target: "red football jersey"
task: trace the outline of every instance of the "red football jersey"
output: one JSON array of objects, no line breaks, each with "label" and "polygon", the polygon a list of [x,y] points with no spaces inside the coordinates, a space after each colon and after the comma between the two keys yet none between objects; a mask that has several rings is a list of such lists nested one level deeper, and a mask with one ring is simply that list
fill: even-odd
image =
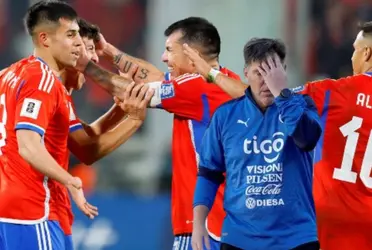
[{"label": "red football jersey", "polygon": [[67,141],[69,126],[69,110],[65,96],[65,88],[59,80],[43,61],[32,56],[16,63],[7,68],[0,78],[0,112],[1,116],[0,131],[1,135],[0,144],[1,153],[0,160],[0,221],[5,222],[24,224],[32,224],[47,220],[58,220],[55,200],[56,192],[56,181],[50,180],[32,167],[19,155],[16,134],[16,130],[22,129],[31,130],[41,135],[47,149],[52,156],[60,165],[64,165],[65,157],[61,152],[67,150]]},{"label": "red football jersey", "polygon": [[[58,183],[59,190],[57,197],[56,202],[59,208],[58,213],[59,222],[62,229],[65,235],[72,235],[72,226],[74,217],[72,212],[71,203],[68,191],[66,187]],[[69,124],[69,132],[71,133],[79,129],[83,129],[81,122],[77,116],[76,113],[72,98],[70,94],[66,93],[66,98],[69,104],[70,111]],[[69,166],[69,161],[70,151],[66,149],[65,154],[65,163],[62,165],[67,171]]]},{"label": "red football jersey", "polygon": [[372,160],[372,78],[368,73],[335,80],[328,79],[306,84],[303,93],[310,95],[314,100],[318,108],[324,130],[315,152],[314,185],[313,189],[318,223],[319,237],[322,249],[329,250],[372,249],[372,239],[370,235],[372,227],[372,180],[371,176]]},{"label": "red football jersey", "polygon": [[[173,231],[175,235],[188,233],[192,233],[193,211],[193,198],[197,175],[197,167],[199,163],[199,152],[203,135],[216,108],[232,98],[215,84],[207,83],[202,76],[195,74],[186,74],[176,78],[172,81],[163,83],[162,86],[161,107],[169,112],[174,114],[172,146],[173,175],[172,182],[172,217]],[[223,207],[223,196],[224,184],[219,188],[215,202],[208,218],[208,229],[212,237],[219,241],[222,228],[222,224],[225,214]],[[221,72],[235,79],[240,79],[239,76],[230,71],[222,67]]]}]

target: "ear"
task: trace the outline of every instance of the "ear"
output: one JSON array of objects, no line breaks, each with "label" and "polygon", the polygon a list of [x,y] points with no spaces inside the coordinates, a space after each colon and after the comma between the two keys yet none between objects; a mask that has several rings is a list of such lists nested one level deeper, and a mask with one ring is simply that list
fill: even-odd
[{"label": "ear", "polygon": [[49,35],[45,32],[40,32],[38,35],[38,41],[41,46],[46,47],[50,47],[51,40]]},{"label": "ear", "polygon": [[243,70],[244,72],[244,76],[247,80],[248,78],[248,66],[245,66]]},{"label": "ear", "polygon": [[371,47],[367,47],[364,49],[363,58],[364,56],[364,61],[366,61],[366,62],[370,60],[372,55]]}]

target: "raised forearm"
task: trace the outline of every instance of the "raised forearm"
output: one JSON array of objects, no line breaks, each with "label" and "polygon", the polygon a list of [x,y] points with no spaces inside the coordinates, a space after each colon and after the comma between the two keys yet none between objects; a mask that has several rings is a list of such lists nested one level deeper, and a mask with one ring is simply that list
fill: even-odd
[{"label": "raised forearm", "polygon": [[123,73],[127,73],[134,64],[139,66],[137,71],[134,76],[135,81],[143,82],[162,81],[164,78],[164,73],[152,64],[144,60],[137,58],[131,56],[121,51],[109,43],[104,51],[105,57],[109,60]]},{"label": "raised forearm", "polygon": [[90,124],[83,124],[84,128],[88,135],[92,136],[97,135],[103,134],[117,126],[117,125],[125,119],[125,113],[120,107],[115,104],[106,113]]},{"label": "raised forearm", "polygon": [[214,82],[225,92],[233,98],[238,98],[244,95],[246,90],[248,86],[239,80],[234,79],[227,76],[223,74],[218,74]]},{"label": "raised forearm", "polygon": [[317,110],[313,101],[310,97],[305,95],[303,96],[295,94],[287,99],[279,97],[275,98],[275,102],[278,107],[280,113],[279,120],[285,124],[287,131],[294,141],[297,146],[301,149],[305,151],[310,151],[314,149],[322,133],[321,123],[318,115]]},{"label": "raised forearm", "polygon": [[88,165],[93,163],[107,155],[116,149],[131,137],[138,129],[142,125],[142,121],[126,118],[128,119],[123,120],[119,125],[109,131],[96,136],[91,136],[85,144],[74,148],[77,148],[75,155],[84,163]]},{"label": "raised forearm", "polygon": [[123,94],[125,90],[125,89],[132,80],[133,79],[128,79],[108,71],[99,66],[90,60],[84,71],[84,74],[89,77],[101,87],[107,91],[109,93],[120,98]]}]

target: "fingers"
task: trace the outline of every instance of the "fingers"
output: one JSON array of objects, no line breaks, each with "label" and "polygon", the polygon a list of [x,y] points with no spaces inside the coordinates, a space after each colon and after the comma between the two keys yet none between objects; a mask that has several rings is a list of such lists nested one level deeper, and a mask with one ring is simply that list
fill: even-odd
[{"label": "fingers", "polygon": [[275,64],[277,67],[283,67],[282,61],[281,60],[278,54],[276,52],[273,57]]},{"label": "fingers", "polygon": [[85,206],[87,210],[88,212],[89,210],[90,217],[93,216],[93,218],[99,215],[98,210],[98,208],[92,205],[87,202],[86,201]]},{"label": "fingers", "polygon": [[149,89],[149,87],[146,83],[146,85],[142,85],[142,87],[138,95],[137,96],[137,100],[142,101],[144,99],[145,95]]},{"label": "fingers", "polygon": [[132,99],[132,100],[136,99],[139,94],[140,90],[143,88],[144,84],[142,83],[140,84],[135,84],[135,85],[130,94],[130,99]]},{"label": "fingers", "polygon": [[140,107],[143,108],[148,107],[148,105],[155,92],[155,90],[153,89],[149,89],[146,94],[144,99],[141,102]]},{"label": "fingers", "polygon": [[209,235],[204,235],[204,244],[207,250],[211,250],[210,242]]},{"label": "fingers", "polygon": [[270,71],[270,67],[266,61],[264,61],[260,64],[262,65],[260,66],[262,70],[266,73],[268,73]]},{"label": "fingers", "polygon": [[119,106],[122,104],[122,103],[118,97],[114,96],[113,98],[116,105]]},{"label": "fingers", "polygon": [[191,60],[195,59],[199,56],[198,52],[191,48],[188,44],[184,43],[183,46],[184,52]]},{"label": "fingers", "polygon": [[203,250],[202,243],[202,241],[192,241],[192,249],[195,250]]},{"label": "fingers", "polygon": [[257,66],[257,69],[263,78],[264,77],[266,76],[266,73],[260,65],[258,68]]},{"label": "fingers", "polygon": [[268,65],[270,69],[272,69],[276,68],[276,66],[274,62],[273,57],[271,54],[270,56],[268,56],[266,60],[267,64]]},{"label": "fingers", "polygon": [[135,84],[136,83],[132,82],[126,87],[126,89],[124,93],[124,101],[127,100],[129,100],[130,96],[132,91],[135,86]]},{"label": "fingers", "polygon": [[93,209],[86,204],[88,204],[87,202],[79,206],[80,209],[88,218],[93,219],[98,215],[98,210],[94,209]]},{"label": "fingers", "polygon": [[135,76],[135,74],[136,74],[139,67],[138,65],[134,64],[132,65],[131,66],[129,70],[126,74],[126,78],[127,77],[131,79],[134,80]]}]

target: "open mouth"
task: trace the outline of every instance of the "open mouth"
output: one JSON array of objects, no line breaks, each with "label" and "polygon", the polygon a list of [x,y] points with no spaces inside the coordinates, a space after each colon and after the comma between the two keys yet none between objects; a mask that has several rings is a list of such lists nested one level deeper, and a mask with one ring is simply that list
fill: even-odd
[{"label": "open mouth", "polygon": [[78,58],[80,56],[79,52],[72,52],[72,54]]}]

